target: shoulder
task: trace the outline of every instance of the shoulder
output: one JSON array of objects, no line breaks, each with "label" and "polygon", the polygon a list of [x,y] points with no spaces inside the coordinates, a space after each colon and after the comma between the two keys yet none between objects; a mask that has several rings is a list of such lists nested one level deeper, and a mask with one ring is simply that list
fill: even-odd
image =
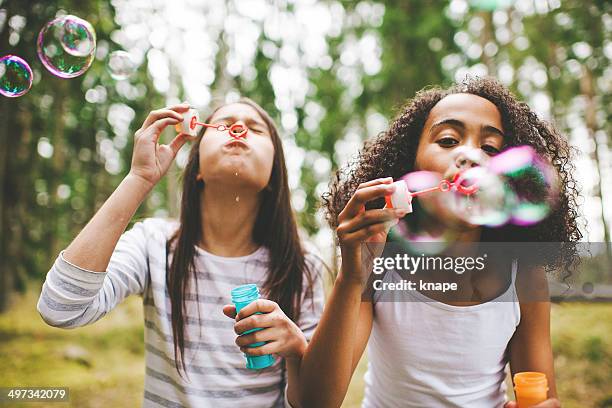
[{"label": "shoulder", "polygon": [[141,229],[144,235],[149,239],[153,239],[165,242],[168,239],[176,232],[180,225],[179,221],[174,219],[166,218],[151,217],[138,220],[133,225],[132,229]]}]

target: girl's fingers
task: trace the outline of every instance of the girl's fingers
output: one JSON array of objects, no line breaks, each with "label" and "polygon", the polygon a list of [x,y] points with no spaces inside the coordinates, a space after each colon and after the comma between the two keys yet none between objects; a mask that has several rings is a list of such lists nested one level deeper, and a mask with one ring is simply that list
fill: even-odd
[{"label": "girl's fingers", "polygon": [[340,225],[338,228],[338,234],[344,234],[354,232],[370,225],[388,221],[393,221],[406,215],[408,211],[400,209],[387,209],[379,209],[369,210],[361,213],[357,216]]},{"label": "girl's fingers", "polygon": [[380,222],[382,223],[373,224],[354,232],[346,234],[341,238],[344,243],[360,243],[366,241],[376,235],[380,233],[385,232],[393,225],[398,222]]},{"label": "girl's fingers", "polygon": [[267,314],[254,314],[245,318],[244,318],[237,322],[234,326],[234,330],[236,334],[241,335],[245,332],[252,329],[259,328],[266,328],[274,326],[274,322],[272,318]]},{"label": "girl's fingers", "polygon": [[157,110],[151,111],[145,120],[141,128],[143,130],[147,128],[156,121],[163,118],[168,117],[176,117],[179,121],[183,121],[182,112],[186,112],[190,109],[188,104],[180,104]]},{"label": "girl's fingers", "polygon": [[150,139],[155,143],[157,143],[161,135],[161,133],[166,127],[170,125],[174,125],[180,122],[180,121],[173,117],[165,117],[167,118],[157,120],[145,131],[144,135],[146,135],[146,139]]},{"label": "girl's fingers", "polygon": [[236,344],[240,347],[246,347],[251,344],[259,342],[268,341],[273,341],[281,338],[280,331],[273,327],[246,334],[241,335],[236,338]]},{"label": "girl's fingers", "polygon": [[393,179],[392,177],[389,177],[385,178],[381,178],[368,181],[360,184],[357,189],[361,189],[362,188],[380,184],[389,184],[393,183]]},{"label": "girl's fingers", "polygon": [[182,146],[186,143],[189,138],[190,137],[186,134],[182,133],[174,137],[174,138],[168,145],[172,151],[174,156],[176,156],[176,155]]},{"label": "girl's fingers", "polygon": [[223,312],[226,316],[230,318],[235,319],[236,315],[236,309],[234,305],[224,305],[223,308]]},{"label": "girl's fingers", "polygon": [[395,186],[391,184],[382,183],[376,185],[368,186],[357,190],[353,195],[340,215],[339,218],[344,219],[355,217],[361,212],[366,203],[375,199],[384,197],[391,194],[395,191]]},{"label": "girl's fingers", "polygon": [[240,350],[244,353],[248,355],[254,356],[258,356],[270,354],[274,354],[278,352],[280,348],[280,342],[276,341],[272,341],[261,346],[255,347],[241,347]]},{"label": "girl's fingers", "polygon": [[270,300],[266,299],[259,299],[242,308],[237,316],[237,320],[243,319],[258,312],[263,313],[268,313],[274,311],[278,305],[276,303]]},{"label": "girl's fingers", "polygon": [[532,408],[560,408],[560,401],[555,398],[551,398],[546,400],[545,401],[532,406]]}]

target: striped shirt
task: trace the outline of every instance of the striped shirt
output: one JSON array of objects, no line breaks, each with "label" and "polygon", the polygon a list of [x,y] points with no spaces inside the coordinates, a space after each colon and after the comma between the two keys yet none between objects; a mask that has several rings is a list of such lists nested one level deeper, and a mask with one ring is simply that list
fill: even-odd
[{"label": "striped shirt", "polygon": [[[37,306],[42,318],[50,325],[63,328],[74,328],[93,323],[110,311],[130,294],[142,295],[144,309],[146,370],[143,407],[273,407],[285,405],[286,370],[281,358],[276,358],[273,366],[257,371],[246,369],[244,356],[235,343],[234,322],[222,313],[222,306],[231,303],[230,290],[236,286],[249,283],[263,284],[267,273],[268,249],[261,247],[250,255],[231,258],[216,256],[196,246],[195,262],[199,297],[192,288],[186,295],[185,336],[185,360],[187,377],[178,375],[175,365],[170,300],[166,285],[166,242],[179,225],[176,221],[150,218],[136,224],[121,236],[113,253],[106,271],[101,273],[85,270],[64,260],[62,251],[47,275]],[[315,282],[312,292],[304,291],[300,318],[297,323],[309,341],[322,313],[324,298],[322,280],[322,263],[312,252],[306,252],[306,263],[312,272]]]}]

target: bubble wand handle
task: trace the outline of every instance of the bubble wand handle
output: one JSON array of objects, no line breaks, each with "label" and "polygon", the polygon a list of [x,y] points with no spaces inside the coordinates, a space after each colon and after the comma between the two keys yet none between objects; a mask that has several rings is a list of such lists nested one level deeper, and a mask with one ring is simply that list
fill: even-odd
[{"label": "bubble wand handle", "polygon": [[191,121],[190,126],[192,129],[199,125],[209,128],[214,128],[220,131],[228,131],[230,136],[237,139],[246,137],[246,132],[247,134],[248,129],[247,127],[236,123],[228,127],[227,125],[221,124],[209,124],[197,121],[194,116]]},{"label": "bubble wand handle", "polygon": [[396,187],[395,192],[389,196],[385,196],[386,207],[389,208],[403,209],[412,212],[412,198],[418,196],[438,191],[443,192],[456,191],[469,197],[470,195],[475,193],[478,189],[478,186],[475,182],[470,185],[464,185],[464,180],[460,172],[454,176],[453,181],[441,180],[437,186],[424,189],[412,192],[408,190],[408,186],[404,180],[400,180],[393,183]]},{"label": "bubble wand handle", "polygon": [[231,127],[224,124],[212,124],[200,122],[198,113],[196,109],[192,108],[184,114],[184,121],[175,125],[176,132],[183,132],[193,137],[197,136],[199,130],[198,126],[217,129],[219,131],[228,131],[230,137],[237,139],[245,138],[249,129],[245,126],[235,122]]},{"label": "bubble wand handle", "polygon": [[437,186],[417,191],[410,192],[411,197],[413,197],[437,191],[446,192],[453,190],[468,196],[477,192],[478,190],[478,184],[474,183],[470,185],[464,185],[462,175],[461,173],[457,173],[451,182],[447,180],[442,180]]}]

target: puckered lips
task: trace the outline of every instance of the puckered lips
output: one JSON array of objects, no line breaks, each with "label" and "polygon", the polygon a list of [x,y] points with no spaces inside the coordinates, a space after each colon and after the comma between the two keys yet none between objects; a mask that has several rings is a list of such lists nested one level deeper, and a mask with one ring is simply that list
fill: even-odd
[{"label": "puckered lips", "polygon": [[241,139],[239,139],[233,138],[229,140],[223,145],[223,149],[227,151],[246,151],[250,149],[250,148],[247,142]]}]

